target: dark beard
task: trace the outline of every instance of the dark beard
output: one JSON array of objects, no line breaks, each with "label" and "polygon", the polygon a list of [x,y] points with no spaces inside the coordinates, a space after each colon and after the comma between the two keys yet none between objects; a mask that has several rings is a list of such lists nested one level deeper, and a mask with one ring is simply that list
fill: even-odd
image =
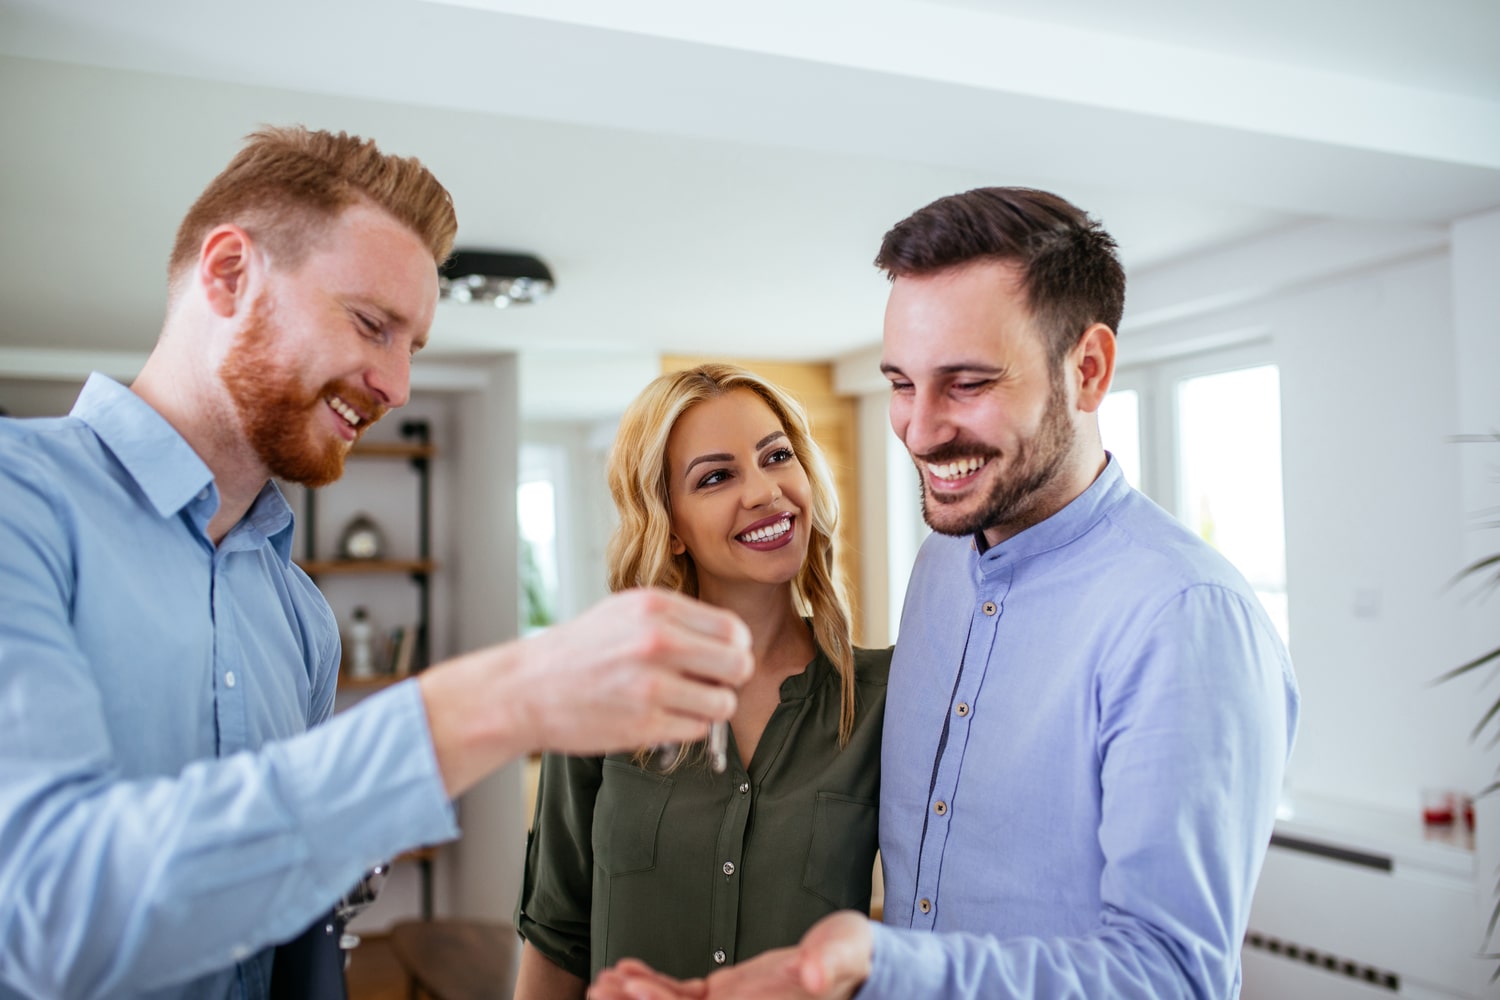
[{"label": "dark beard", "polygon": [[220,368],[219,375],[240,418],[246,437],[259,458],[275,477],[310,487],[321,487],[340,478],[350,445],[336,438],[315,443],[311,438],[313,422],[328,395],[337,395],[372,418],[360,425],[359,435],[386,411],[367,391],[342,382],[329,382],[311,394],[302,389],[296,369],[277,362],[272,346],[279,334],[267,297],[263,294],[252,306],[247,322]]},{"label": "dark beard", "polygon": [[1017,532],[1043,519],[1035,513],[1045,488],[1057,479],[1074,447],[1076,434],[1068,415],[1066,395],[1058,381],[1054,380],[1042,421],[1036,434],[1021,442],[1009,473],[998,479],[980,507],[967,516],[942,517],[946,502],[930,494],[922,465],[928,463],[938,464],[966,457],[981,457],[992,461],[1000,454],[993,449],[953,442],[924,456],[917,462],[923,519],[936,532],[954,536],[974,535],[998,526],[1013,526]]}]

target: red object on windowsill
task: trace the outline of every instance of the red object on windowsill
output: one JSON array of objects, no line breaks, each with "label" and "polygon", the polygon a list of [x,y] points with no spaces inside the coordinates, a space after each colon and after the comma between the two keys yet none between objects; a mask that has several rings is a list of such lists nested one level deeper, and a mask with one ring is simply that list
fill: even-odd
[{"label": "red object on windowsill", "polygon": [[1453,825],[1457,817],[1458,796],[1453,791],[1438,789],[1424,789],[1422,795],[1422,812],[1424,824],[1430,826],[1446,826]]}]

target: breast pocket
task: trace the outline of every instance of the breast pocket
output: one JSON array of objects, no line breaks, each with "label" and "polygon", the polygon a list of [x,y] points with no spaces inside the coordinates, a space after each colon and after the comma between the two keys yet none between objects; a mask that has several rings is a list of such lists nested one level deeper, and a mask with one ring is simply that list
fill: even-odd
[{"label": "breast pocket", "polygon": [[606,875],[620,875],[654,868],[657,836],[663,814],[673,783],[671,778],[646,772],[628,763],[607,759],[603,762],[602,781],[597,795],[592,835],[595,862]]},{"label": "breast pocket", "polygon": [[831,792],[820,792],[817,797],[811,840],[803,880],[803,887],[839,909],[868,910],[871,896],[871,881],[878,840],[878,803],[853,798]]}]

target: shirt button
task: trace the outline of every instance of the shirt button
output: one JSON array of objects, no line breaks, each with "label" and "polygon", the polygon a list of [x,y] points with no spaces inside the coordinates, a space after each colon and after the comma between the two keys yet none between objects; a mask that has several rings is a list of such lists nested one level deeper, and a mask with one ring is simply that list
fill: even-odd
[{"label": "shirt button", "polygon": [[208,499],[209,495],[209,489],[205,486],[197,495],[197,499],[200,501],[204,501]]},{"label": "shirt button", "polygon": [[960,702],[954,710],[959,717],[966,717],[969,713],[969,707],[967,703]]},{"label": "shirt button", "polygon": [[982,607],[983,612],[988,616],[992,616],[996,614],[997,608],[996,603],[987,600]]},{"label": "shirt button", "polygon": [[946,803],[942,801],[937,801],[933,807],[935,813],[940,816],[945,815],[948,810]]},{"label": "shirt button", "polygon": [[232,670],[225,672],[224,679],[226,687],[233,689],[236,684],[236,677],[234,672]]},{"label": "shirt button", "polygon": [[712,957],[715,964],[721,965],[725,963],[727,958],[725,951],[721,949],[715,951]]},{"label": "shirt button", "polygon": [[750,789],[750,784],[747,782],[742,782],[738,788],[739,794],[747,794]]},{"label": "shirt button", "polygon": [[726,861],[721,868],[726,876],[734,875],[735,867],[732,861]]},{"label": "shirt button", "polygon": [[922,898],[918,903],[918,907],[921,913],[926,914],[930,913],[932,906],[930,900],[926,898]]}]

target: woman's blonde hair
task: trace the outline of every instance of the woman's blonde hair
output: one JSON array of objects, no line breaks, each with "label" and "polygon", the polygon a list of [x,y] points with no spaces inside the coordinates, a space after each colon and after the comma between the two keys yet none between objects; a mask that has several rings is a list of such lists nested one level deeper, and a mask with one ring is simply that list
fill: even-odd
[{"label": "woman's blonde hair", "polygon": [[608,581],[611,591],[650,586],[666,588],[697,597],[697,574],[689,554],[673,555],[668,482],[667,440],[678,419],[694,405],[740,390],[751,391],[771,408],[785,432],[793,452],[807,474],[811,496],[808,551],[802,567],[791,585],[798,612],[811,618],[816,643],[836,669],[841,684],[840,745],[847,744],[854,724],[854,673],[851,618],[846,590],[836,562],[837,496],[826,459],[812,437],[805,410],[788,392],[750,371],[730,364],[712,363],[660,376],[651,382],[632,403],[623,416],[608,463],[608,482],[620,521],[608,545]]}]

